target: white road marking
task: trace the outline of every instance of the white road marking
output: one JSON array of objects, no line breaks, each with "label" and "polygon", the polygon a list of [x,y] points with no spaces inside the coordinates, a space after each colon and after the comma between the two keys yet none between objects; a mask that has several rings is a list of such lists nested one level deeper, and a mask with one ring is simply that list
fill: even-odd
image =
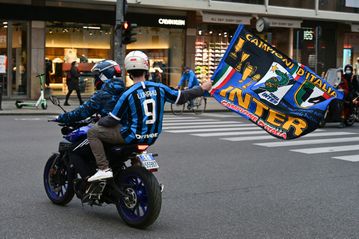
[{"label": "white road marking", "polygon": [[335,152],[354,151],[359,150],[359,145],[340,145],[342,146],[328,147],[324,147],[310,148],[298,149],[294,149],[290,150],[290,151],[302,153],[307,154],[311,154],[326,153]]},{"label": "white road marking", "polygon": [[[185,129],[189,129],[206,128],[212,128],[229,127],[250,127],[252,126],[256,128],[259,128],[256,126],[253,126],[253,124],[242,124],[238,123],[240,124],[224,124],[220,126],[218,124],[216,125],[198,125],[186,126],[185,125]],[[180,129],[184,128],[184,127],[176,126],[172,126],[166,127],[166,126],[162,128],[165,130]]]},{"label": "white road marking", "polygon": [[[172,130],[168,130],[165,132],[176,133],[187,133],[204,132],[212,132],[229,131],[239,131],[252,130],[256,130],[259,128],[255,127],[235,127],[233,128],[224,128],[206,129],[196,129]],[[263,132],[264,133],[266,131],[261,130],[261,132]]]},{"label": "white road marking", "polygon": [[348,138],[335,138],[325,139],[305,140],[299,140],[287,141],[275,142],[255,143],[255,145],[257,145],[267,147],[276,147],[295,146],[313,144],[324,144],[335,143],[348,142],[352,142],[358,140],[359,140],[359,137],[350,137]]},{"label": "white road marking", "polygon": [[222,124],[231,124],[235,123],[240,124],[242,123],[235,121],[226,121],[225,123],[220,121],[215,121],[201,122],[197,122],[193,121],[195,122],[176,123],[163,123],[163,126],[179,126],[181,128],[180,126],[190,125],[212,125],[214,124],[219,126],[217,127],[221,127]]},{"label": "white road marking", "polygon": [[346,160],[344,161],[358,162],[359,160],[359,154],[357,155],[352,155],[342,156],[332,157],[335,159]]},{"label": "white road marking", "polygon": [[[249,137],[251,136],[241,137],[237,137],[221,138],[221,140],[236,141],[249,141],[262,140],[269,139],[280,140],[270,135],[266,135],[264,136],[257,136]],[[329,136],[333,136],[350,135],[355,134],[357,133],[343,132],[322,132],[318,133],[314,132],[303,136],[303,138],[314,137]],[[241,135],[241,132],[232,132],[227,133],[229,134],[223,133],[217,133],[223,135],[215,135],[213,136],[218,136],[235,135],[238,133],[238,135]],[[203,134],[196,134],[196,136],[207,137],[205,133]]]}]

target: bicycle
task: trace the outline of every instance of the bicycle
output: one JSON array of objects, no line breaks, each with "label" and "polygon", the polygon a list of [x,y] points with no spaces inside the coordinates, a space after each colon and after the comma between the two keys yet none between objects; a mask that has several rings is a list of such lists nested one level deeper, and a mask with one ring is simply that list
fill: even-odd
[{"label": "bicycle", "polygon": [[204,112],[206,108],[207,102],[207,98],[203,96],[199,97],[198,97],[192,100],[193,102],[192,106],[189,101],[183,104],[184,105],[171,104],[171,110],[174,115],[182,115],[186,108],[187,109],[195,113],[196,114],[200,114]]}]

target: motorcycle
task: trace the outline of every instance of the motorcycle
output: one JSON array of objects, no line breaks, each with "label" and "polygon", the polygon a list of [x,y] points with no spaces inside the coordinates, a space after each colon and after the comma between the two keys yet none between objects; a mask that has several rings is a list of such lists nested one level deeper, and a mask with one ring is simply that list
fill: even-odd
[{"label": "motorcycle", "polygon": [[[75,154],[79,152],[82,156],[86,155],[86,166],[89,171],[88,176],[95,172],[96,166],[87,138],[87,131],[91,128],[91,124],[95,121],[91,118],[83,121],[67,124],[59,123],[64,138],[59,144],[58,152],[52,154],[46,163],[44,170],[43,178],[45,190],[48,197],[54,204],[61,205],[65,205],[69,203],[75,195],[81,200],[82,204],[96,205],[100,206],[104,204],[115,204],[118,212],[123,221],[129,226],[137,228],[145,228],[153,224],[158,217],[161,209],[163,185],[160,185],[153,173],[157,171],[159,167],[154,157],[159,155],[146,152],[149,145],[111,145],[105,144],[106,154],[113,172],[113,178],[105,180],[96,181],[89,183],[86,179],[80,177],[79,168],[75,167],[76,163],[70,158],[70,153]],[[62,108],[59,101],[55,98],[51,96],[50,100],[56,105]]]},{"label": "motorcycle", "polygon": [[[357,110],[356,108],[350,109],[348,106],[348,102],[341,101],[337,100],[333,100],[329,105],[324,115],[324,117],[319,123],[319,127],[321,128],[325,127],[326,123],[329,122],[341,122],[342,118],[341,117],[341,112],[344,110],[345,117],[344,122],[345,126],[352,126],[355,122],[357,118]],[[337,75],[337,69],[335,68],[330,68],[327,72],[325,78],[325,80],[336,88],[340,85],[341,77]]]}]

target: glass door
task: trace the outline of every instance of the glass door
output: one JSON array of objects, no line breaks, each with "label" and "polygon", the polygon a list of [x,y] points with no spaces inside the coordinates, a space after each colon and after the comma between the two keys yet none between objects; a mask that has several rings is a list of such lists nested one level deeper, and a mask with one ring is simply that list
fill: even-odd
[{"label": "glass door", "polygon": [[25,22],[12,22],[9,26],[10,30],[9,33],[11,36],[11,47],[10,45],[11,53],[11,61],[9,61],[11,72],[11,79],[10,88],[11,96],[26,96],[28,91],[28,51],[27,47],[28,43],[28,24]]},{"label": "glass door", "polygon": [[2,95],[6,97],[8,95],[7,92],[7,66],[8,68],[7,61],[7,36],[8,22],[3,20],[0,20],[0,90],[2,90]]}]

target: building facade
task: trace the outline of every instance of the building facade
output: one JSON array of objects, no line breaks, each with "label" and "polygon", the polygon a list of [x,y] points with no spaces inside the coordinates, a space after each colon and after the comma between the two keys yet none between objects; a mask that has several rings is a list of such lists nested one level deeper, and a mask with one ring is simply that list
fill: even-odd
[{"label": "building facade", "polygon": [[[163,83],[174,87],[180,79],[183,66],[189,66],[194,69],[200,79],[210,78],[214,72],[230,41],[238,25],[242,24],[292,58],[310,67],[320,75],[329,68],[340,67],[346,64],[353,64],[359,55],[359,1],[349,0],[342,1],[316,0],[291,1],[277,0],[185,0],[180,1],[170,0],[165,1],[151,0],[128,0],[129,9],[125,19],[138,24],[137,42],[127,45],[127,50],[144,50],[151,58],[151,73],[157,70],[161,73]],[[62,0],[22,0],[18,1],[0,0],[0,83],[3,87],[3,97],[12,99],[23,98],[36,98],[40,90],[40,83],[36,76],[41,73],[46,73],[47,84],[55,95],[63,95],[67,92],[66,81],[66,74],[72,61],[78,61],[82,76],[80,80],[80,88],[83,94],[90,95],[94,91],[93,78],[89,71],[98,60],[114,58],[114,29],[116,13],[116,0]],[[269,29],[262,32],[255,30],[255,20],[265,16],[269,22]]]}]

